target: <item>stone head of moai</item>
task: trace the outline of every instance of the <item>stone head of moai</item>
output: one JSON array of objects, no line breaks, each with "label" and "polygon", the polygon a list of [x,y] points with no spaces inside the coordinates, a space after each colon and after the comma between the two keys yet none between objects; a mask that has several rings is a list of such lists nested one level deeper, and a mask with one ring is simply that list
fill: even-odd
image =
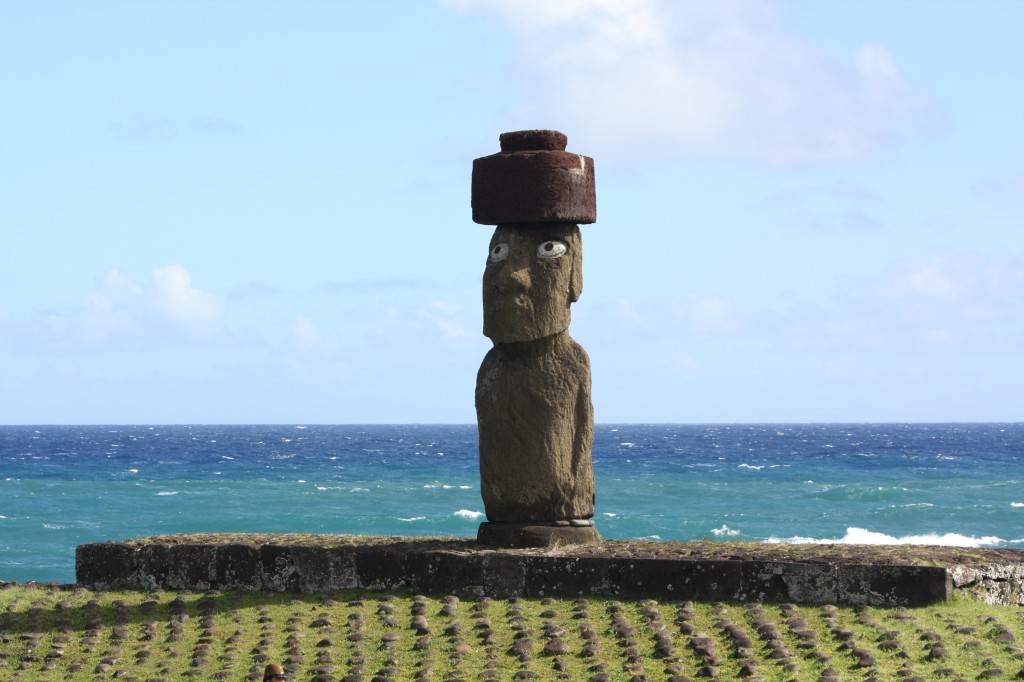
[{"label": "stone head of moai", "polygon": [[496,343],[510,343],[534,341],[568,330],[570,319],[570,304],[577,301],[582,291],[582,242],[579,227],[569,223],[547,223],[539,225],[508,224],[497,227],[491,239],[483,281],[484,335]]},{"label": "stone head of moai", "polygon": [[474,160],[472,182],[473,221],[497,226],[490,241],[483,279],[484,333],[495,345],[484,359],[477,377],[476,402],[480,440],[481,489],[488,521],[480,526],[479,541],[500,546],[543,546],[599,542],[600,537],[593,525],[595,487],[591,459],[593,419],[589,357],[569,335],[570,307],[582,293],[582,240],[578,224],[595,222],[596,208],[593,159],[566,151],[567,136],[554,130],[527,130],[501,134],[501,152]]}]

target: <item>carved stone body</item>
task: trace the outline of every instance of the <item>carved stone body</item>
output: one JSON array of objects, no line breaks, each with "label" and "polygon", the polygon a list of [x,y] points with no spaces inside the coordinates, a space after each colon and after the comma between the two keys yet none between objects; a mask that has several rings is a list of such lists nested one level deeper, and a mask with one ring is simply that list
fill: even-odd
[{"label": "carved stone body", "polygon": [[501,135],[502,153],[474,161],[473,186],[473,217],[476,222],[498,225],[491,239],[483,281],[484,334],[494,342],[477,373],[476,402],[480,442],[481,490],[488,522],[481,525],[478,537],[484,543],[502,546],[539,546],[597,542],[601,539],[593,525],[595,487],[591,457],[593,430],[590,363],[585,350],[569,336],[570,306],[582,292],[582,240],[577,222],[593,222],[596,216],[592,159],[565,151],[565,136],[557,131],[520,131]]},{"label": "carved stone body", "polygon": [[595,488],[591,458],[593,431],[589,359],[584,349],[564,331],[537,341],[495,345],[484,358],[477,377],[476,403],[480,440],[481,489],[488,520],[494,522],[554,521],[592,518],[594,511]]}]

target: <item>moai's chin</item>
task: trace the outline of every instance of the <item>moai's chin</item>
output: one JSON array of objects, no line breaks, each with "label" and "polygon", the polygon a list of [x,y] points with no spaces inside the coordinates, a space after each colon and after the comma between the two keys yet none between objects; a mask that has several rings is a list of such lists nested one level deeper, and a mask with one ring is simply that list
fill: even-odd
[{"label": "moai's chin", "polygon": [[568,331],[569,324],[551,324],[543,326],[535,325],[512,325],[504,324],[488,325],[485,321],[484,335],[496,344],[514,344],[535,342],[550,338]]}]

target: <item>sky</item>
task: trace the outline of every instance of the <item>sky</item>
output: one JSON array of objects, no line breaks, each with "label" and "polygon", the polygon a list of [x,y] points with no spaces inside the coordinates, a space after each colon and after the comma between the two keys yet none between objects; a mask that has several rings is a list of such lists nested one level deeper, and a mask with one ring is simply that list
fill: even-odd
[{"label": "sky", "polygon": [[473,423],[475,374],[491,342],[482,336],[481,279],[492,229],[470,220],[471,160],[497,152],[500,132],[552,128],[568,135],[568,149],[595,159],[598,220],[584,227],[584,287],[569,332],[591,355],[595,420],[601,423],[1020,421],[1024,375],[1024,40],[1024,3],[1011,0],[813,2],[809,0],[490,0],[74,2],[37,0],[0,4],[0,424],[259,423]]}]

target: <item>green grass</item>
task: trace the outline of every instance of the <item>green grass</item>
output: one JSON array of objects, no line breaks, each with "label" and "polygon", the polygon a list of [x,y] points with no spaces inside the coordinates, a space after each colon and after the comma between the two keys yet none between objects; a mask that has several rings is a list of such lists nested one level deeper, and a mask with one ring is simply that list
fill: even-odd
[{"label": "green grass", "polygon": [[709,679],[818,680],[1011,679],[1024,669],[1024,609],[960,601],[913,609],[869,608],[799,605],[551,599],[498,600],[347,591],[328,594],[295,595],[259,592],[104,592],[43,586],[10,586],[0,590],[0,680],[258,680],[265,662],[281,662],[300,680],[486,680],[490,669],[494,680],[656,680]]}]

